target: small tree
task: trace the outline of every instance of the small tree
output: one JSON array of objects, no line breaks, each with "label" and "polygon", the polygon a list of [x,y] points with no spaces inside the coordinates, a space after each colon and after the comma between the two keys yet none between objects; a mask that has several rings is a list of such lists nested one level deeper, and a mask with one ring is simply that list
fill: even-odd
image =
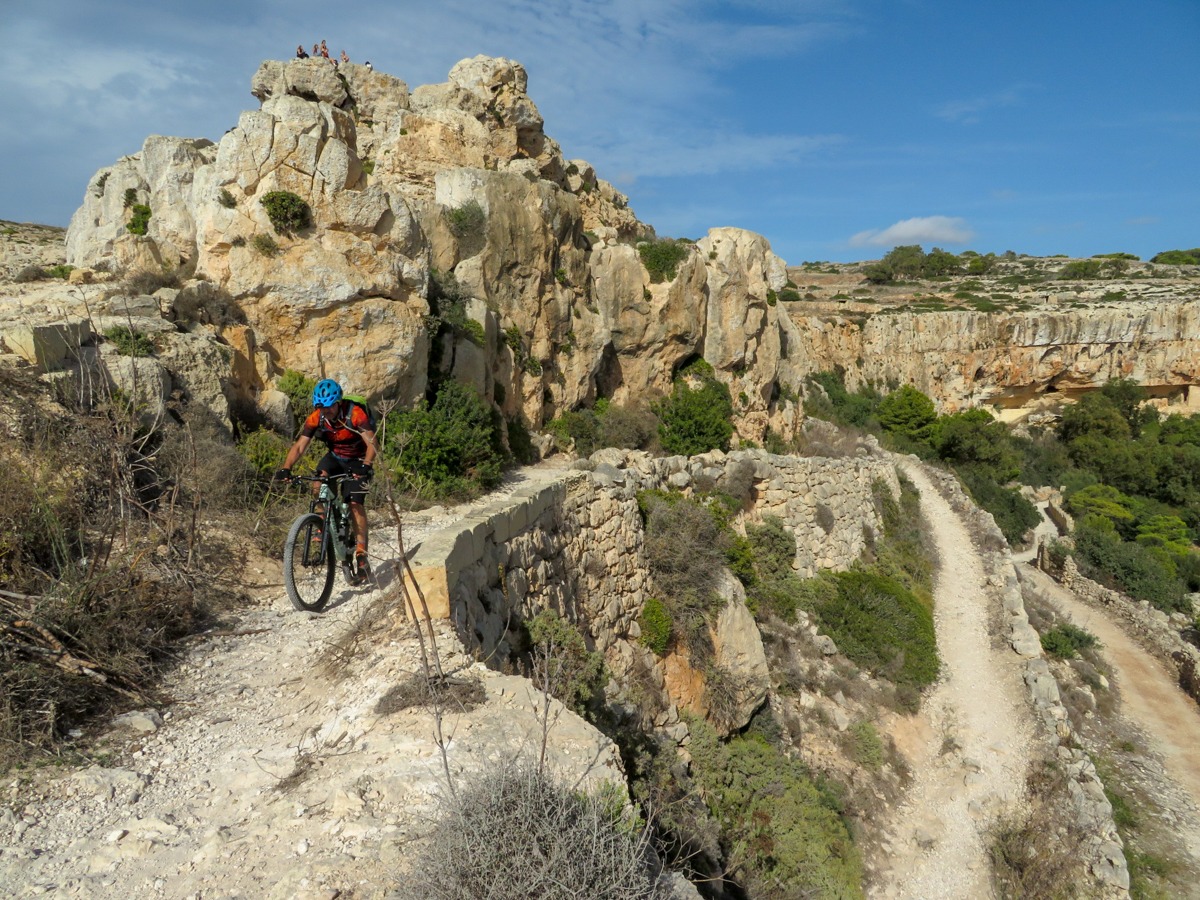
[{"label": "small tree", "polygon": [[[690,456],[716,449],[727,450],[733,431],[731,419],[734,410],[728,387],[716,380],[710,366],[705,370],[693,370],[676,380],[672,395],[663,402],[659,410],[660,421],[659,432],[663,446],[669,453]],[[699,380],[699,386],[693,388],[689,381]]]},{"label": "small tree", "polygon": [[884,429],[911,441],[922,442],[927,439],[930,427],[937,418],[935,407],[931,399],[910,383],[884,397],[879,404],[877,415]]}]

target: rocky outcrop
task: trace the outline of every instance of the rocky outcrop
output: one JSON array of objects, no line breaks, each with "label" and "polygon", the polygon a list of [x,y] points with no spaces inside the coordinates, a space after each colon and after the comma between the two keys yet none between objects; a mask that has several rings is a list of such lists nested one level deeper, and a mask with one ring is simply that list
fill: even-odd
[{"label": "rocky outcrop", "polygon": [[[559,412],[607,397],[620,401],[668,391],[678,367],[703,355],[739,399],[738,426],[743,437],[761,441],[768,424],[785,433],[796,424],[795,408],[775,389],[780,360],[786,355],[776,297],[787,281],[784,265],[762,237],[734,229],[715,229],[698,243],[670,282],[653,283],[633,243],[654,233],[634,216],[626,200],[584,160],[565,160],[528,93],[526,70],[511,60],[479,56],[454,65],[447,82],[411,90],[399,79],[351,63],[336,67],[321,59],[264,62],[251,81],[261,108],[245,112],[219,141],[151,136],[139,151],[96,173],[68,230],[67,255],[72,265],[125,270],[167,267],[195,273],[185,291],[208,294],[237,308],[239,323],[216,323],[216,331],[238,357],[228,387],[231,402],[260,406],[285,368],[338,379],[362,393],[407,404],[423,395],[428,375],[431,278],[455,279],[458,291],[480,305],[470,313],[489,335],[479,353],[463,337],[438,356],[452,373],[499,400],[504,415],[535,428]],[[261,201],[269,191],[290,191],[310,206],[311,225],[277,233]],[[145,235],[127,231],[135,204],[151,209]]]}]

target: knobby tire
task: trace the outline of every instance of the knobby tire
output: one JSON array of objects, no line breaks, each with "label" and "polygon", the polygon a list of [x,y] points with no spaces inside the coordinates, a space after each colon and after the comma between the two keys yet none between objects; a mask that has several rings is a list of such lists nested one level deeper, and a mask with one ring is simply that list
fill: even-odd
[{"label": "knobby tire", "polygon": [[[310,544],[313,533],[320,533],[323,518],[315,513],[307,513],[297,518],[292,524],[285,543],[283,565],[286,591],[293,606],[299,611],[321,612],[331,596],[335,572],[335,558],[328,536],[325,537],[324,560],[317,564],[310,564],[319,551]],[[306,551],[310,565],[306,564]]]}]

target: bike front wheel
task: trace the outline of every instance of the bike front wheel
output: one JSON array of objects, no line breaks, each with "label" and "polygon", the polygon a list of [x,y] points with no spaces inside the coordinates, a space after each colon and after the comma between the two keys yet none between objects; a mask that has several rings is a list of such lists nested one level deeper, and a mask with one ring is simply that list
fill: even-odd
[{"label": "bike front wheel", "polygon": [[297,610],[315,612],[323,610],[331,595],[335,569],[334,555],[324,532],[322,517],[314,513],[307,513],[297,518],[292,524],[285,543],[283,563],[285,587],[291,603]]}]

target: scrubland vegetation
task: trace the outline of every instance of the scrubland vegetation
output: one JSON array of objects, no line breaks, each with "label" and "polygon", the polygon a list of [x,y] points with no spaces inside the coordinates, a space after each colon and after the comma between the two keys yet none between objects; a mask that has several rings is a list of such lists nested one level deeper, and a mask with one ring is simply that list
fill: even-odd
[{"label": "scrubland vegetation", "polygon": [[1056,427],[1018,433],[979,408],[938,417],[928,398],[910,385],[884,393],[869,384],[848,392],[839,373],[825,372],[811,377],[807,413],[880,435],[890,447],[944,463],[954,470],[976,502],[992,514],[1005,537],[1014,545],[1040,519],[1034,506],[1020,494],[1019,485],[1063,487],[1068,510],[1076,517],[1073,553],[1086,575],[1165,611],[1187,609],[1186,592],[1200,590],[1200,557],[1195,548],[1200,523],[1200,416],[1160,415],[1134,381],[1114,380],[1065,409]]}]

